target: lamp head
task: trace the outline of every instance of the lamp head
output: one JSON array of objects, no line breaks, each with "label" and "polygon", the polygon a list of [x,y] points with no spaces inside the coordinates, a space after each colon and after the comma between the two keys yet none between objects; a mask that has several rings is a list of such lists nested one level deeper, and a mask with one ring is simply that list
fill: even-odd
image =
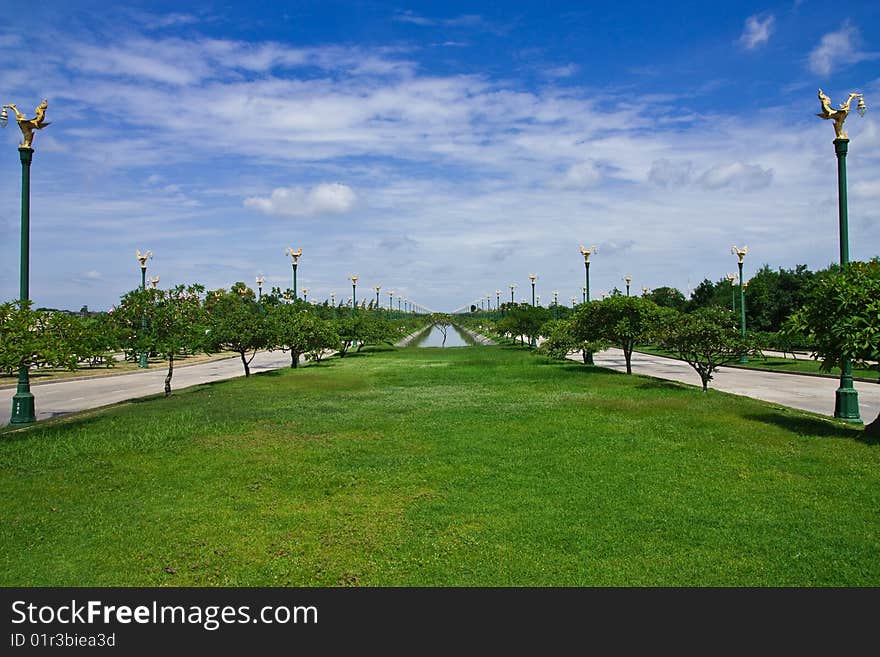
[{"label": "lamp head", "polygon": [[7,107],[3,106],[0,112],[0,127],[5,128],[8,122],[8,118]]},{"label": "lamp head", "polygon": [[857,112],[861,118],[864,116],[867,110],[867,107],[865,103],[862,95],[860,95],[858,104],[857,105]]},{"label": "lamp head", "polygon": [[743,262],[744,258],[748,253],[748,247],[744,245],[742,249],[739,249],[735,244],[731,248],[731,253],[738,257],[738,262],[741,263]]},{"label": "lamp head", "polygon": [[632,279],[631,275],[625,275],[623,278],[624,281],[628,284],[630,283]]},{"label": "lamp head", "polygon": [[532,283],[533,285],[538,278],[538,275],[536,274],[529,274],[529,276],[528,276]]},{"label": "lamp head", "polygon": [[139,250],[136,250],[136,258],[140,263],[142,269],[146,269],[146,263],[147,259],[151,259],[153,255],[151,251],[149,250],[142,254]]}]

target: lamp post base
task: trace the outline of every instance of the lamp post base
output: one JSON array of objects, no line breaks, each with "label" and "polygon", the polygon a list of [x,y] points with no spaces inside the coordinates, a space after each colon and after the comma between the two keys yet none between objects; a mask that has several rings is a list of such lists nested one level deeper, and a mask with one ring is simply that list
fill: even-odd
[{"label": "lamp post base", "polygon": [[9,425],[20,425],[34,423],[36,420],[34,395],[29,391],[18,391],[13,397],[12,412]]},{"label": "lamp post base", "polygon": [[857,391],[852,387],[845,387],[841,386],[836,391],[834,417],[845,422],[858,425],[862,425],[863,423],[860,417]]}]

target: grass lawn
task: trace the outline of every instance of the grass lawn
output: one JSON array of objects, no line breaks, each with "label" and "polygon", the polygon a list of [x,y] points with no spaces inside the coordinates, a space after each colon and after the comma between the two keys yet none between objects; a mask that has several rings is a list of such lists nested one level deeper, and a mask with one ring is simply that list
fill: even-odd
[{"label": "grass lawn", "polygon": [[821,418],[730,395],[538,357],[512,346],[373,351],[294,370],[283,370],[176,392],[171,399],[149,399],[0,435],[1,518],[0,585],[880,585],[880,445],[862,442],[862,432]]},{"label": "grass lawn", "polygon": [[[730,366],[785,372],[816,374],[833,378],[840,378],[840,370],[836,367],[830,372],[826,372],[820,369],[820,361],[812,359],[808,356],[803,356],[796,359],[785,357],[767,356],[763,358],[751,356],[747,364],[732,363]],[[872,382],[878,382],[878,371],[876,367],[869,368],[853,366],[853,376]],[[636,349],[642,352],[675,358],[675,354],[650,346],[640,346]]]}]

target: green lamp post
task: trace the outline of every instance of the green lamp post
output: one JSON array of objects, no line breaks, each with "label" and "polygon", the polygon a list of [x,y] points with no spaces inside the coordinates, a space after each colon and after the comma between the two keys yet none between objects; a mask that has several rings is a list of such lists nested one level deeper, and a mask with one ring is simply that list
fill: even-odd
[{"label": "green lamp post", "polygon": [[374,288],[376,292],[376,309],[379,310],[380,306],[380,295],[381,285],[375,285]]},{"label": "green lamp post", "polygon": [[575,308],[576,304],[576,297],[572,296],[570,300],[571,302],[571,307],[574,308]]},{"label": "green lamp post", "polygon": [[[851,101],[858,96],[857,113],[863,117],[867,109],[862,93],[850,93],[846,102],[841,104],[836,109],[831,106],[830,98],[819,89],[818,94],[821,106],[820,118],[833,121],[835,130],[834,145],[837,162],[840,265],[843,270],[849,263],[846,161],[849,141],[848,135],[843,129],[844,123],[849,113]],[[858,395],[853,383],[851,358],[844,358],[841,364],[840,384],[835,394],[835,404],[834,417],[853,424],[862,424],[859,412]]]},{"label": "green lamp post", "polygon": [[302,247],[295,251],[292,247],[287,247],[284,253],[292,258],[292,288],[294,299],[297,299],[297,272],[298,260],[302,254]]},{"label": "green lamp post", "polygon": [[509,286],[511,298],[511,304],[515,303],[514,302],[514,293],[517,286],[515,283],[513,283],[509,285]]},{"label": "green lamp post", "polygon": [[735,295],[734,286],[734,282],[736,279],[736,275],[732,273],[727,273],[726,278],[728,281],[731,288],[732,307],[732,311],[735,315],[736,311]]},{"label": "green lamp post", "polygon": [[[28,119],[20,113],[14,104],[3,105],[0,111],[0,126],[5,128],[8,122],[8,109],[13,110],[24,139],[18,148],[22,171],[21,196],[20,270],[20,307],[23,308],[29,300],[29,235],[30,213],[30,171],[34,150],[32,146],[34,130],[40,130],[50,124],[44,120],[47,107],[46,99],[36,109],[35,119]],[[10,425],[20,425],[33,423],[36,419],[34,397],[30,389],[29,370],[26,365],[19,368],[16,392],[13,397]]]},{"label": "green lamp post", "polygon": [[648,296],[649,291],[650,293],[650,288],[646,287],[648,286],[643,286],[642,289],[642,294],[643,298]]},{"label": "green lamp post", "polygon": [[394,290],[389,290],[388,294],[389,296],[389,314],[393,314],[393,298],[395,293]]},{"label": "green lamp post", "polygon": [[[746,319],[744,301],[743,266],[743,261],[748,252],[747,245],[740,249],[735,245],[731,247],[731,253],[737,256],[738,260],[740,308],[740,314],[741,334],[744,338],[746,334]],[[748,358],[747,354],[743,353],[738,362],[744,364],[748,362]]]},{"label": "green lamp post", "polygon": [[594,245],[589,248],[585,248],[583,245],[579,245],[580,251],[584,259],[585,269],[584,303],[588,302],[590,299],[590,284],[589,280],[590,256],[598,251],[597,246]]},{"label": "green lamp post", "polygon": [[629,297],[630,295],[630,286],[632,278],[631,275],[626,275],[622,278],[625,282],[626,286],[626,296]]},{"label": "green lamp post", "polygon": [[265,278],[263,277],[257,276],[255,280],[258,287],[258,302],[262,301],[261,300],[262,292],[262,287],[265,280]]},{"label": "green lamp post", "polygon": [[355,274],[349,277],[352,283],[352,308],[353,314],[356,314],[357,305],[356,296],[356,287],[359,276]]},{"label": "green lamp post", "polygon": [[304,287],[303,289],[302,287],[303,298],[304,302],[307,302],[308,293],[310,288],[306,287]]},{"label": "green lamp post", "polygon": [[[141,279],[141,289],[146,290],[146,280],[147,260],[152,258],[153,254],[149,250],[142,254],[139,250],[136,250],[136,258],[140,264],[142,276]],[[139,368],[148,368],[148,355],[146,352],[142,352],[139,356]],[[141,324],[142,334],[146,335],[147,327],[147,319],[146,314],[143,314]]]},{"label": "green lamp post", "polygon": [[553,295],[554,315],[554,319],[558,319],[558,291],[553,291]]},{"label": "green lamp post", "polygon": [[529,278],[531,283],[532,295],[532,306],[534,307],[536,304],[535,287],[536,281],[538,278],[538,274],[529,274]]}]

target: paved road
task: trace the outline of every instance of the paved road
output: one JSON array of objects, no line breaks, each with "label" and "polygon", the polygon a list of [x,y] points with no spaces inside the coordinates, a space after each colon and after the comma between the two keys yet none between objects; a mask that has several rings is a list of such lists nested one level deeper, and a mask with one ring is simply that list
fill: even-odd
[{"label": "paved road", "polygon": [[[97,378],[32,384],[31,390],[35,397],[37,419],[42,420],[113,403],[163,392],[166,367],[151,366],[150,370]],[[175,368],[171,386],[175,390],[194,385],[236,377],[245,375],[239,356],[235,356],[227,359],[215,360],[200,364]],[[289,352],[259,352],[250,365],[252,373],[290,366]],[[15,388],[0,390],[0,425],[6,425],[10,419],[12,400]]]},{"label": "paved road", "polygon": [[[839,380],[830,378],[756,371],[734,368],[720,368],[709,385],[714,389],[764,400],[769,402],[831,416],[834,410],[835,391]],[[700,386],[700,377],[688,364],[673,359],[639,353],[634,353],[632,357],[632,369],[634,374],[641,374]],[[880,384],[855,382],[855,386],[859,394],[860,414],[865,423],[873,421],[880,412]],[[593,356],[596,365],[625,372],[625,360],[621,350],[611,349]],[[574,354],[571,359],[581,362],[580,354]]]}]

